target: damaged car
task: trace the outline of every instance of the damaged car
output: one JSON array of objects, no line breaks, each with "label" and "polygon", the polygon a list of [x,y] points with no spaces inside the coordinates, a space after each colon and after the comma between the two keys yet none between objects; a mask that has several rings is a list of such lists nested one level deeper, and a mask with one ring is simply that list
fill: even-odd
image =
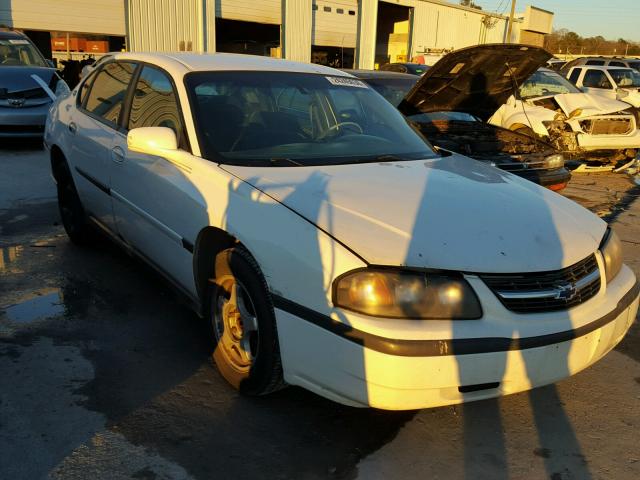
[{"label": "damaged car", "polygon": [[[522,82],[551,56],[541,48],[499,44],[469,47],[446,55],[419,78],[404,75],[394,77],[392,72],[371,72],[353,71],[355,75],[368,83],[399,108],[435,146],[444,151],[453,151],[490,164],[554,190],[561,190],[566,186],[572,174],[564,167],[564,157],[554,147],[538,139],[486,123],[500,105],[512,94],[514,85]],[[402,89],[402,100],[398,101],[397,89]]]},{"label": "damaged car", "polygon": [[[206,322],[210,349],[221,376],[244,395],[263,395],[293,384],[347,405],[394,410],[409,410],[468,402],[524,391],[564,379],[597,362],[620,342],[636,318],[640,288],[632,269],[623,264],[622,243],[603,220],[569,199],[516,176],[464,156],[435,150],[389,102],[360,80],[344,72],[317,65],[250,55],[118,53],[85,78],[75,90],[53,104],[45,132],[63,225],[72,242],[91,245],[95,227],[167,278]],[[469,82],[444,77],[473,67],[466,77],[482,69],[470,59],[458,56],[456,64],[440,70],[440,90],[469,89]],[[517,53],[493,65],[494,81],[505,76],[508,61],[515,77],[533,67]],[[419,85],[405,102],[419,112],[427,92]],[[537,53],[513,45],[529,58]]]},{"label": "damaged car", "polygon": [[58,74],[52,63],[46,60],[34,44],[23,34],[14,30],[0,29],[0,137],[34,137],[38,138],[43,136],[45,121],[52,102],[59,96],[69,92],[68,86]]},{"label": "damaged car", "polygon": [[635,158],[640,147],[640,133],[635,116],[629,111],[630,105],[612,98],[584,93],[556,72],[542,67],[525,81],[519,89],[517,95],[513,95],[491,116],[490,123],[521,133],[539,137],[550,143],[567,158],[603,162],[616,162]]}]

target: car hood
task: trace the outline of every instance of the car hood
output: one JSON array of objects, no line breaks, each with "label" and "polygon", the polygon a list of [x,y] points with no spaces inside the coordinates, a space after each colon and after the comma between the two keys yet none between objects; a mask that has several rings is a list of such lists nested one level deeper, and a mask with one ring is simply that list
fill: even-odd
[{"label": "car hood", "polygon": [[555,270],[574,264],[596,251],[606,229],[603,221],[577,204],[546,189],[508,173],[469,158],[455,155],[415,161],[306,167],[249,167],[222,165],[223,168],[283,204],[340,241],[370,264],[404,266],[486,273],[500,272],[509,273]]},{"label": "car hood", "polygon": [[520,85],[551,58],[551,54],[539,47],[510,44],[488,44],[461,49],[449,54],[441,59],[424,74],[398,107],[400,111],[406,115],[439,111],[456,111],[465,112],[487,121],[514,91],[514,83]]},{"label": "car hood", "polygon": [[[604,97],[605,96],[597,96],[584,93],[569,93],[555,95],[554,98],[559,106],[567,117],[576,118],[584,118],[599,115],[603,115],[620,112],[629,108],[629,104],[624,102]],[[573,112],[573,117],[570,116]]]},{"label": "car hood", "polygon": [[6,93],[19,92],[39,88],[39,86],[31,76],[35,74],[39,76],[46,84],[50,85],[55,69],[46,67],[10,66],[0,66],[0,91],[6,89]]}]

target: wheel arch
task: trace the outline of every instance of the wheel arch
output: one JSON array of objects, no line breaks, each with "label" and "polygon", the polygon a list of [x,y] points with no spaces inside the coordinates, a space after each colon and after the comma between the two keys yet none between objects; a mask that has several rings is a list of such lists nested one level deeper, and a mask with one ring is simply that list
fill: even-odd
[{"label": "wheel arch", "polygon": [[50,154],[51,170],[54,180],[58,183],[65,179],[70,175],[68,163],[65,155],[60,147],[54,144],[50,149]]}]

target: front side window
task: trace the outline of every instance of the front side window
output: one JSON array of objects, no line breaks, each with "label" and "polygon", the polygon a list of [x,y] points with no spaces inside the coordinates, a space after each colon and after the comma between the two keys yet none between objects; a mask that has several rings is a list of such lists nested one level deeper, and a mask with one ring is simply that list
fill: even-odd
[{"label": "front side window", "polygon": [[2,39],[0,42],[0,67],[5,66],[19,66],[42,67],[49,67],[43,57],[33,44],[28,39]]},{"label": "front side window", "polygon": [[101,118],[110,126],[117,127],[118,122],[124,103],[128,86],[132,78],[135,68],[135,64],[120,62],[113,62],[107,64],[97,73],[88,93],[85,105],[85,110]]},{"label": "front side window", "polygon": [[524,99],[568,93],[580,93],[580,90],[563,77],[556,73],[543,71],[537,71],[522,85],[519,91],[520,97]]},{"label": "front side window", "polygon": [[134,91],[128,125],[129,129],[144,127],[166,127],[172,129],[178,138],[178,144],[181,145],[184,140],[182,122],[175,91],[168,75],[156,68],[145,66],[142,70]]},{"label": "front side window", "polygon": [[195,116],[198,133],[205,157],[226,163],[246,165],[315,165],[380,161],[380,157],[404,159],[432,158],[436,155],[426,140],[412,128],[397,110],[363,82],[354,78],[287,72],[199,72],[186,75],[186,84]]},{"label": "front side window", "polygon": [[640,74],[631,69],[619,70],[610,70],[609,73],[614,81],[618,87],[624,88],[633,87],[640,87]]},{"label": "front side window", "polygon": [[604,71],[600,70],[587,70],[583,79],[583,86],[586,87],[607,89],[611,89],[612,86],[606,75]]}]

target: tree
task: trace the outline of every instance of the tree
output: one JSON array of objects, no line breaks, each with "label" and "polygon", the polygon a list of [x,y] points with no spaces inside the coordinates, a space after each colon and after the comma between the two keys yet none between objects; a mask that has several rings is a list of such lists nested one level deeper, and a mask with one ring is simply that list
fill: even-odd
[{"label": "tree", "polygon": [[460,0],[460,4],[467,7],[474,8],[480,10],[482,10],[482,7],[474,3],[473,0]]}]

